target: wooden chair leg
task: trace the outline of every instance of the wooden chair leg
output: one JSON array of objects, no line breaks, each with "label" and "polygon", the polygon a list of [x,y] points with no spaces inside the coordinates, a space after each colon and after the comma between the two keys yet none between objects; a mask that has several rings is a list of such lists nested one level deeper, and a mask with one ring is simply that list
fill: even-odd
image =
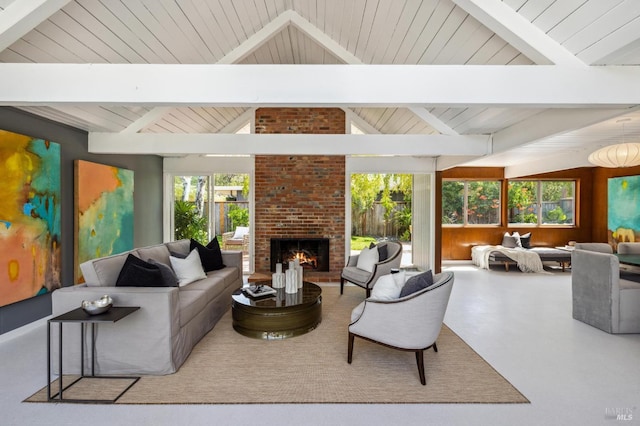
[{"label": "wooden chair leg", "polygon": [[422,385],[426,385],[426,382],[424,366],[424,354],[423,350],[418,350],[415,352],[416,360],[417,364],[419,373],[420,381]]},{"label": "wooden chair leg", "polygon": [[434,342],[432,346],[433,346],[434,352],[438,352],[438,350],[436,342]]},{"label": "wooden chair leg", "polygon": [[341,296],[343,294],[344,282],[345,281],[344,278],[341,277],[340,282],[340,292]]},{"label": "wooden chair leg", "polygon": [[366,298],[369,298],[371,295],[371,290],[372,292],[371,288],[368,288],[367,286],[366,291]]},{"label": "wooden chair leg", "polygon": [[351,364],[352,362],[352,356],[354,341],[354,337],[355,337],[353,333],[349,332],[348,343],[348,363]]}]

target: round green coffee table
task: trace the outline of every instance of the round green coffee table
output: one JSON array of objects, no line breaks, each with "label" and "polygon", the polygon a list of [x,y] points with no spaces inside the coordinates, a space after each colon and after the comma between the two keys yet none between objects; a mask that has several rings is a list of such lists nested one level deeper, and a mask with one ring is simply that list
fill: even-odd
[{"label": "round green coffee table", "polygon": [[[307,333],[316,328],[321,321],[321,310],[322,292],[319,286],[310,282],[304,282],[303,287],[294,294],[287,294],[284,288],[277,289],[277,294],[267,298],[252,298],[240,289],[232,295],[232,308],[233,328],[240,334],[254,338],[271,340],[289,338]],[[271,285],[271,282],[258,282],[257,284]]]}]

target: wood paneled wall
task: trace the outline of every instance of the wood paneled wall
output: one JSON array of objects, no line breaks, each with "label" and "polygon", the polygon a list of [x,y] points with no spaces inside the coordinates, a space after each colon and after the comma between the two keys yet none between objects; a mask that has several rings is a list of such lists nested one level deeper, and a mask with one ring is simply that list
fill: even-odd
[{"label": "wood paneled wall", "polygon": [[[458,260],[471,259],[471,247],[475,245],[492,244],[500,244],[505,232],[532,233],[531,242],[533,246],[558,246],[563,245],[572,240],[581,242],[596,241],[606,242],[606,178],[604,178],[604,195],[594,192],[594,168],[579,168],[544,174],[522,177],[522,179],[575,179],[577,184],[576,217],[576,227],[521,227],[507,226],[507,209],[506,205],[507,181],[504,177],[504,168],[465,168],[456,168],[436,173],[436,187],[441,189],[442,179],[466,179],[487,180],[498,179],[502,180],[502,194],[503,198],[501,216],[502,225],[497,226],[441,227],[441,236],[440,253],[436,252],[436,264],[441,260]],[[599,218],[598,222],[594,221],[595,215],[604,216],[604,238],[595,239],[594,228],[602,225]],[[441,192],[438,190],[437,197],[436,223],[441,223]]]}]

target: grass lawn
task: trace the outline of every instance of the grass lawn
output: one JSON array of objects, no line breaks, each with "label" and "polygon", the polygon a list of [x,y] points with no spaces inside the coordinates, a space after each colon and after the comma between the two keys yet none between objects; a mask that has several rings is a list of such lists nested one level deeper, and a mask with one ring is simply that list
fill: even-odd
[{"label": "grass lawn", "polygon": [[359,251],[366,247],[368,247],[372,242],[376,244],[376,239],[372,237],[358,236],[352,236],[351,241],[351,250],[354,250]]}]

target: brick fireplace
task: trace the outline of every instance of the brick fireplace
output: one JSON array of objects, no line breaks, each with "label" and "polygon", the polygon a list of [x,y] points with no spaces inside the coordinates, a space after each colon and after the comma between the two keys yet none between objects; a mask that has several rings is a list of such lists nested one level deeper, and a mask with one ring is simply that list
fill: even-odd
[{"label": "brick fireplace", "polygon": [[[271,238],[308,238],[312,239],[325,238],[329,240],[329,271],[316,273],[337,277],[344,266],[345,240],[345,156],[272,155],[255,157],[255,271],[267,273],[271,270]],[[345,130],[345,114],[341,109],[331,108],[261,108],[256,111],[256,133],[318,133],[343,134]]]}]

